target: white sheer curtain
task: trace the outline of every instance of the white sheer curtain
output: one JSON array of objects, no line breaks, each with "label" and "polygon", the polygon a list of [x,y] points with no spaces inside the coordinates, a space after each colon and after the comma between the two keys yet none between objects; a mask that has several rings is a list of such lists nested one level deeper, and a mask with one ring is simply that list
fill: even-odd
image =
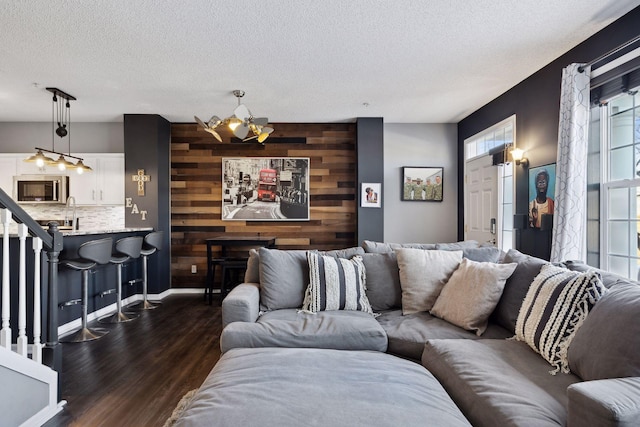
[{"label": "white sheer curtain", "polygon": [[590,67],[585,67],[583,72],[578,71],[582,64],[572,64],[563,69],[560,105],[559,132],[557,158],[555,199],[552,239],[551,261],[556,262],[569,259],[586,261],[586,174],[590,102]]}]

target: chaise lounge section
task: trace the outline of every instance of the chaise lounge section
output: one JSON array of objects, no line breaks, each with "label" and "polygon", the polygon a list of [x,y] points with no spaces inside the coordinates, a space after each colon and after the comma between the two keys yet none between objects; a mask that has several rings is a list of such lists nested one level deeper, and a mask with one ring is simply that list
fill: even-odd
[{"label": "chaise lounge section", "polygon": [[[428,245],[397,245],[365,241],[362,247],[320,254],[336,258],[360,257],[366,273],[366,293],[375,316],[364,311],[352,310],[309,312],[302,310],[310,271],[304,251],[281,251],[266,249],[252,252],[244,284],[237,286],[223,301],[222,365],[233,364],[237,354],[260,354],[264,364],[280,371],[283,382],[273,384],[296,394],[302,408],[309,401],[295,383],[306,379],[325,392],[342,383],[337,377],[331,387],[320,378],[304,375],[320,363],[336,369],[342,361],[334,353],[354,358],[340,377],[348,384],[351,371],[372,375],[371,381],[360,385],[360,393],[379,387],[397,387],[405,380],[401,369],[378,378],[370,358],[380,357],[392,366],[399,359],[419,370],[412,375],[438,395],[440,385],[473,426],[515,425],[626,426],[636,425],[640,419],[640,295],[639,284],[603,271],[595,271],[582,263],[568,261],[557,266],[511,249],[507,254],[493,248],[481,248],[474,242]],[[416,277],[433,277],[441,266],[415,268],[420,259],[450,259],[458,254],[461,260],[432,300],[429,309],[409,313],[409,300],[415,304]],[[568,332],[561,337],[563,350],[549,355],[537,342],[528,342],[523,326],[528,321],[542,332],[552,311]],[[477,291],[476,283],[485,271],[510,271],[501,288],[493,283],[470,302],[463,299]],[[296,381],[274,359],[285,358],[294,349],[305,361]],[[446,310],[448,305],[468,307],[463,314],[476,313],[469,326]],[[569,290],[574,292],[580,303],[553,303]],[[456,274],[463,277],[469,288],[457,293],[452,283]],[[355,398],[347,411],[357,413],[367,406]],[[461,276],[458,272],[463,264],[481,275]],[[421,414],[429,405],[415,402],[409,407]],[[199,395],[212,387],[217,394],[218,388],[208,378]],[[537,296],[547,289],[555,290],[548,299]],[[302,414],[296,405],[289,408],[289,415]],[[390,425],[381,419],[366,425]],[[236,381],[246,380],[241,373],[237,373]],[[438,387],[425,376],[437,378]],[[219,378],[216,366],[210,377]],[[337,425],[359,425],[335,421]],[[565,313],[568,306],[575,311]]]}]

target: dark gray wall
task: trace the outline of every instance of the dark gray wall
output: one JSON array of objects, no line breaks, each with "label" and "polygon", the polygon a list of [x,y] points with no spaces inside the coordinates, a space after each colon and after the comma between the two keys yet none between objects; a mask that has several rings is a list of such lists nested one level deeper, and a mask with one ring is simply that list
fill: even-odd
[{"label": "dark gray wall", "polygon": [[[164,247],[159,253],[152,255],[149,261],[149,291],[153,293],[162,292],[168,288],[160,285],[170,285],[168,280],[155,280],[155,277],[170,278],[170,190],[170,122],[158,115],[124,115],[125,183],[125,199],[131,199],[130,206],[125,205],[125,227],[150,227],[164,232]],[[138,195],[138,185],[132,178],[139,169],[144,169],[144,174],[150,176],[150,181],[145,183],[145,196]],[[146,211],[146,219],[143,220],[142,211]],[[134,212],[134,205],[137,209],[138,213]]]},{"label": "dark gray wall", "polygon": [[[360,243],[364,240],[383,241],[384,237],[384,151],[383,118],[358,118],[356,123],[357,139],[357,195],[356,199],[358,216],[357,225],[357,242]],[[360,195],[362,183],[381,183],[381,208],[362,208],[360,202],[362,195]]]},{"label": "dark gray wall", "polygon": [[[463,174],[464,166],[464,140],[514,114],[516,115],[516,139],[518,147],[525,150],[531,168],[556,162],[559,118],[559,107],[562,69],[571,63],[586,63],[613,49],[638,35],[640,19],[640,7],[638,7],[548,65],[502,95],[458,123],[458,238],[463,238],[464,214]],[[550,255],[550,232],[525,228],[516,232],[516,247],[523,252],[548,259]],[[516,199],[515,214],[526,215],[528,208],[528,170],[522,167],[516,167]]]}]

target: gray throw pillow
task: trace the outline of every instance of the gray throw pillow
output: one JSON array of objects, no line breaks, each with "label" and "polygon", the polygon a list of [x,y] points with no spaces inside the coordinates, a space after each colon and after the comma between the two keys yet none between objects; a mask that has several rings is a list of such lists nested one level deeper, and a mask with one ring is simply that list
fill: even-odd
[{"label": "gray throw pillow", "polygon": [[627,279],[617,274],[595,268],[581,261],[568,260],[563,262],[563,265],[570,270],[574,271],[583,272],[589,271],[594,269],[600,274],[602,282],[606,288],[610,288],[614,285],[618,283],[625,283],[629,281]]},{"label": "gray throw pillow", "polygon": [[516,262],[518,265],[512,275],[506,282],[501,298],[492,315],[491,320],[510,331],[515,333],[515,328],[516,322],[521,306],[533,280],[539,273],[543,265],[548,264],[548,262],[544,260],[524,254],[514,249],[510,249],[504,258],[503,263],[509,263]]},{"label": "gray throw pillow", "polygon": [[493,247],[468,248],[463,250],[463,257],[473,261],[480,262],[491,262],[496,263],[501,259],[502,252],[499,248],[491,246]]},{"label": "gray throw pillow", "polygon": [[260,248],[259,253],[260,299],[260,303],[265,309],[270,310],[293,308],[300,308],[303,303],[305,290],[309,282],[309,271],[306,254],[307,250],[283,250]]},{"label": "gray throw pillow", "polygon": [[247,268],[245,272],[244,281],[246,283],[260,283],[259,258],[259,254],[257,249],[252,248],[249,252],[249,257],[247,263]]},{"label": "gray throw pillow", "polygon": [[361,255],[365,253],[365,251],[362,247],[358,246],[354,247],[342,249],[326,251],[318,251],[319,254],[325,256],[330,256],[338,258],[342,258],[349,259],[356,255]]},{"label": "gray throw pillow", "polygon": [[437,243],[435,249],[440,250],[452,251],[468,249],[473,248],[479,248],[479,243],[474,240],[465,240],[467,241],[462,241],[451,243]]},{"label": "gray throw pillow", "polygon": [[568,357],[570,369],[586,381],[623,377],[640,377],[640,284],[627,282],[617,284],[611,287],[592,309],[573,339],[568,351]]},{"label": "gray throw pillow", "polygon": [[389,243],[390,248],[395,251],[401,248],[407,248],[427,250],[432,250],[436,249],[436,244],[432,243],[401,243],[403,244],[395,243]]},{"label": "gray throw pillow", "polygon": [[399,271],[396,253],[392,252],[390,253],[368,253],[361,255],[366,271],[366,293],[373,310],[378,311],[400,308],[402,303],[402,292],[400,284]]},{"label": "gray throw pillow", "polygon": [[388,243],[378,242],[365,240],[361,243],[363,248],[366,253],[386,253],[393,252],[393,250]]}]

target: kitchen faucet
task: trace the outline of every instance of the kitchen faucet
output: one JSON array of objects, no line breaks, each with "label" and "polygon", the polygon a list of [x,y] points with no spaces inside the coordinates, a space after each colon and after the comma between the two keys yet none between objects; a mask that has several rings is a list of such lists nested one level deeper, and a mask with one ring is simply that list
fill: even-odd
[{"label": "kitchen faucet", "polygon": [[[65,210],[64,225],[66,226],[71,225],[73,230],[77,229],[76,228],[77,221],[76,210],[76,201],[74,196],[70,196],[67,198]],[[68,214],[69,206],[70,208],[70,203],[73,198],[73,205],[72,220],[70,225],[69,223]]]}]

